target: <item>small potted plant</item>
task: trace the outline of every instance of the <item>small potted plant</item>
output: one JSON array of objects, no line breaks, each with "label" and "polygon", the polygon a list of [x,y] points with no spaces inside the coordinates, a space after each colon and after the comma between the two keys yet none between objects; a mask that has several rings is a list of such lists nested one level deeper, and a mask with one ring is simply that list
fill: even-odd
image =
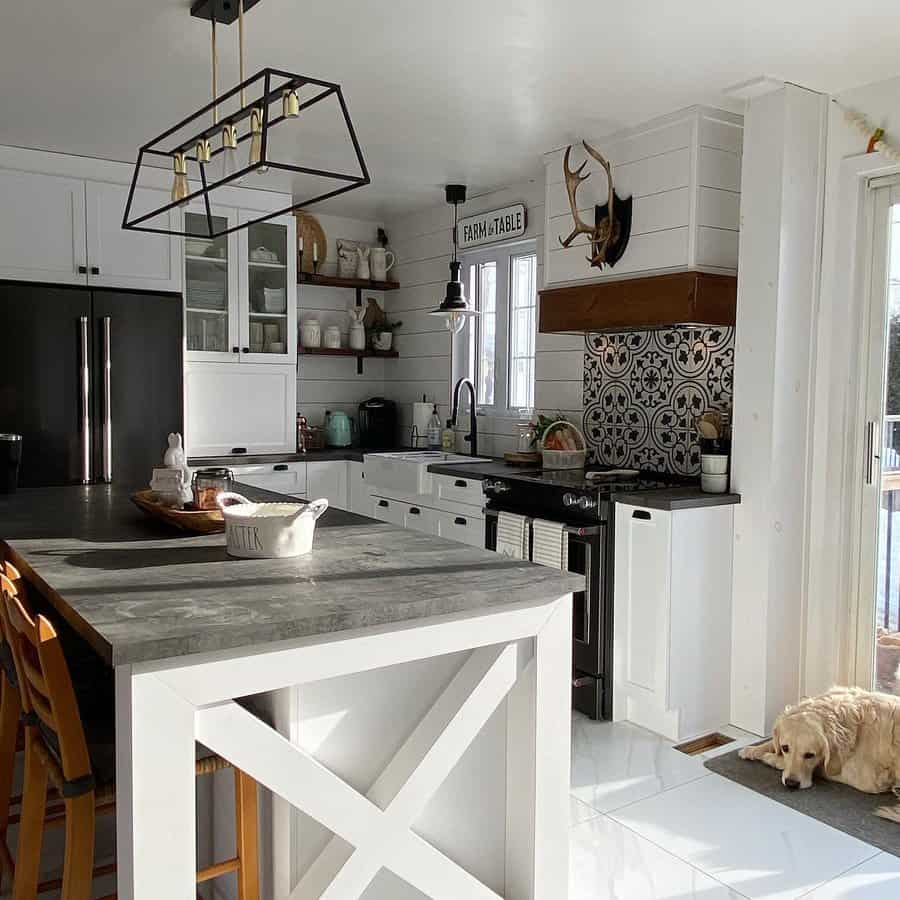
[{"label": "small potted plant", "polygon": [[390,322],[386,319],[369,329],[372,348],[379,351],[388,351],[392,349],[393,335],[394,331],[403,325],[401,321]]}]

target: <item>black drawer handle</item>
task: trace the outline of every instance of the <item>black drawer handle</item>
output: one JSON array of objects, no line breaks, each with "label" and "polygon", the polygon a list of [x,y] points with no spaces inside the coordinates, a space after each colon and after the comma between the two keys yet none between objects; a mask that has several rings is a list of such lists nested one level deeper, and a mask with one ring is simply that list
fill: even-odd
[{"label": "black drawer handle", "polygon": [[93,275],[99,275],[100,273],[100,268],[97,266],[91,266],[90,269],[90,273]]},{"label": "black drawer handle", "polygon": [[458,479],[454,482],[454,486],[457,487],[463,488],[467,487],[467,482],[464,480]]},{"label": "black drawer handle", "polygon": [[459,525],[465,526],[467,524],[467,520],[465,518],[461,517],[456,517],[454,520],[454,524]]},{"label": "black drawer handle", "polygon": [[250,348],[248,347],[242,347],[241,349],[242,353],[248,353],[250,352]]},{"label": "black drawer handle", "polygon": [[80,264],[77,268],[78,274],[87,274],[88,270],[86,266]]},{"label": "black drawer handle", "polygon": [[412,515],[420,515],[421,512],[419,508],[415,507],[410,507],[409,512]]},{"label": "black drawer handle", "polygon": [[648,521],[651,520],[651,514],[644,510],[635,510],[633,513],[633,519],[636,519]]},{"label": "black drawer handle", "polygon": [[388,507],[389,505],[388,501],[384,500],[379,500],[378,502],[378,506],[381,507]]},{"label": "black drawer handle", "polygon": [[274,471],[280,472],[284,471],[288,471],[288,464],[276,464],[274,467]]},{"label": "black drawer handle", "polygon": [[243,447],[234,447],[231,451],[232,454],[247,454],[247,448]]},{"label": "black drawer handle", "polygon": [[232,349],[232,353],[236,354],[239,353],[239,347],[237,346],[233,346]]}]

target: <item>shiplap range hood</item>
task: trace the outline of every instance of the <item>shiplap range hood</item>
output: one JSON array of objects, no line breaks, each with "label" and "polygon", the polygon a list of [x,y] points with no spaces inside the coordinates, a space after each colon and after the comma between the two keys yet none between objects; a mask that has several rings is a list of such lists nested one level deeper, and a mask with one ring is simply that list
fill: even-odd
[{"label": "shiplap range hood", "polygon": [[[609,159],[617,194],[633,197],[631,238],[623,256],[612,269],[590,267],[588,237],[580,235],[565,249],[559,241],[571,231],[572,221],[563,173],[564,146],[545,155],[546,175],[544,289],[541,293],[540,331],[545,332],[665,327],[681,324],[733,324],[735,311],[743,124],[741,115],[698,105],[607,137],[585,137]],[[580,186],[577,198],[581,217],[592,222],[594,205],[607,202],[607,182],[600,170]],[[581,162],[583,151],[573,146],[573,167]],[[587,168],[599,168],[591,159]]]}]

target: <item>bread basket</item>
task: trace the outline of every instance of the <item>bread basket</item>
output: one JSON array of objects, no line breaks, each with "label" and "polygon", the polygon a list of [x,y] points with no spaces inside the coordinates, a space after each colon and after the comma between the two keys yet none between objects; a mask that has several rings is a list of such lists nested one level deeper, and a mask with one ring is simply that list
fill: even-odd
[{"label": "bread basket", "polygon": [[307,503],[256,503],[237,493],[223,491],[216,499],[224,517],[227,553],[232,556],[246,558],[276,558],[295,557],[309,553],[312,548],[316,521],[328,507],[328,499],[320,499]]},{"label": "bread basket", "polygon": [[586,443],[583,433],[573,424],[565,420],[557,420],[549,425],[543,433],[540,443],[542,454],[542,468],[547,469],[584,469],[586,462]]}]

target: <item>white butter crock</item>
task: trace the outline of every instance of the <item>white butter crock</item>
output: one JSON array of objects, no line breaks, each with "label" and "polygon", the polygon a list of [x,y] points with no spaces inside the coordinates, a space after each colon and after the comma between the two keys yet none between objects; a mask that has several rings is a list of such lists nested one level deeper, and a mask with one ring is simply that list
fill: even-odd
[{"label": "white butter crock", "polygon": [[311,551],[317,519],[328,509],[328,500],[323,498],[306,504],[294,503],[254,503],[238,493],[224,492],[217,497],[217,503],[222,510],[225,522],[226,547],[229,555],[246,558],[283,558],[304,555]]}]

